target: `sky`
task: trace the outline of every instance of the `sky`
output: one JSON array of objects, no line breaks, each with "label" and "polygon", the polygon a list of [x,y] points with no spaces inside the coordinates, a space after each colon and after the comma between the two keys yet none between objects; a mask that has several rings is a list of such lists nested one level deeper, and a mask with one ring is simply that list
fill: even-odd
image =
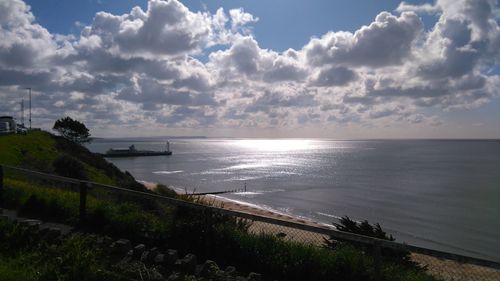
[{"label": "sky", "polygon": [[40,1],[0,0],[0,115],[12,115],[20,119],[20,102],[28,97],[26,87],[33,88],[33,126],[49,130],[57,119],[68,116],[84,122],[95,137],[182,135],[203,135],[211,137],[306,138],[318,137],[340,139],[393,138],[500,138],[500,34],[499,30],[500,10],[496,0],[374,1],[221,0],[217,1],[139,0],[93,0],[75,1],[53,0]]}]

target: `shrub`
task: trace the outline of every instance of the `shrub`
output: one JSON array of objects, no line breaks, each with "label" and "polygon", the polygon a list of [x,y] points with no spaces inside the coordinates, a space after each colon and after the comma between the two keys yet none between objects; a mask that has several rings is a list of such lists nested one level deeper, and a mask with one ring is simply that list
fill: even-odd
[{"label": "shrub", "polygon": [[[395,239],[392,235],[388,235],[381,227],[378,223],[372,225],[366,220],[360,223],[356,222],[345,216],[341,218],[340,223],[333,223],[336,228],[340,231],[352,233],[376,238],[389,241],[395,241]],[[409,251],[391,249],[387,248],[381,248],[381,257],[387,260],[418,268],[417,264],[411,261]],[[332,236],[326,240],[324,237],[324,247],[336,250],[341,245],[349,244],[369,254],[373,253],[373,247],[367,244],[350,241],[342,241],[335,237]]]},{"label": "shrub", "polygon": [[175,198],[177,195],[177,193],[173,190],[168,187],[168,186],[161,184],[157,184],[154,190],[154,192],[158,193],[158,194],[166,197]]},{"label": "shrub", "polygon": [[54,169],[57,174],[63,176],[77,179],[86,180],[87,178],[83,165],[77,160],[70,156],[65,154],[57,158],[53,163]]}]

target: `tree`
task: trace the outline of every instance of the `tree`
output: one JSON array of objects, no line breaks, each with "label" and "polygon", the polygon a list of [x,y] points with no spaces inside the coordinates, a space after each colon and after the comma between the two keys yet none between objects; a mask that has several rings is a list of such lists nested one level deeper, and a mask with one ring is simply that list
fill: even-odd
[{"label": "tree", "polygon": [[65,117],[57,120],[53,126],[53,130],[57,131],[62,136],[67,139],[79,144],[85,143],[90,141],[90,134],[88,128],[82,123],[69,117]]}]

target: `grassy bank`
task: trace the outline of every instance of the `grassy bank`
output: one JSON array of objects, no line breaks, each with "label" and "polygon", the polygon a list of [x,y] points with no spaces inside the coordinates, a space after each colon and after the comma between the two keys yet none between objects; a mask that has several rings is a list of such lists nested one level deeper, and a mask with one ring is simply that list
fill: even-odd
[{"label": "grassy bank", "polygon": [[[123,172],[100,156],[91,152],[83,146],[76,144],[61,137],[42,131],[34,131],[24,135],[8,135],[0,136],[0,164],[16,166],[48,173],[57,174],[68,176],[65,172],[71,174],[71,164],[81,167],[81,171],[76,172],[80,176],[91,181],[105,184],[116,185],[142,191],[146,189],[139,183],[127,172]],[[62,163],[63,169],[58,168],[58,163]]]}]

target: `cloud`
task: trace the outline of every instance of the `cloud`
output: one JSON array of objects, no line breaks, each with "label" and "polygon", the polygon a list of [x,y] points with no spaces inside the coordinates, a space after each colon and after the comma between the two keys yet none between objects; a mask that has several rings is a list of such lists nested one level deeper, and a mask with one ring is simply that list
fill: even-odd
[{"label": "cloud", "polygon": [[1,1],[0,6],[0,39],[0,65],[4,68],[16,69],[29,68],[33,69],[34,67],[45,66],[46,61],[55,51],[57,46],[53,40],[52,36],[48,31],[38,24],[34,23],[34,17],[29,8],[24,2],[18,1]]},{"label": "cloud", "polygon": [[[52,34],[37,22],[28,5],[19,0],[0,1],[0,108],[5,112],[12,112],[28,86],[34,89],[37,119],[47,124],[64,115],[76,116],[98,128],[122,126],[137,127],[147,123],[149,128],[231,128],[298,128],[335,125],[384,126],[403,123],[413,126],[436,126],[444,124],[438,114],[452,110],[465,110],[478,107],[499,96],[500,79],[494,70],[500,60],[500,32],[496,2],[488,0],[438,0],[433,4],[413,5],[403,2],[392,12],[380,12],[371,23],[353,32],[330,31],[317,38],[311,38],[302,48],[279,51],[262,48],[251,27],[260,19],[242,9],[232,9],[227,13],[221,8],[214,13],[191,11],[178,0],[150,0],[146,10],[136,7],[121,16],[99,11],[90,24],[83,27],[80,35]],[[433,14],[436,18],[435,25],[426,30],[418,14]]]},{"label": "cloud", "polygon": [[391,65],[401,64],[403,60],[408,58],[411,52],[412,45],[417,36],[422,30],[423,24],[415,13],[409,12],[402,13],[399,17],[393,15],[387,12],[381,12],[369,26],[363,26],[354,33],[346,32],[329,32],[320,38],[312,39],[304,48],[308,61],[311,65],[318,66],[326,64],[339,64],[351,66],[358,66],[381,67]]},{"label": "cloud", "polygon": [[313,79],[312,84],[318,86],[323,86],[327,87],[332,86],[343,86],[356,79],[357,76],[355,72],[347,68],[348,67],[339,66],[337,67],[331,67],[324,69],[320,70],[317,75]]},{"label": "cloud", "polygon": [[413,12],[421,14],[435,14],[441,12],[440,6],[427,3],[420,5],[416,5],[410,4],[404,1],[398,5],[398,7],[394,10],[401,13],[404,12]]},{"label": "cloud", "polygon": [[232,31],[236,31],[240,28],[245,26],[250,23],[257,22],[259,19],[253,16],[252,14],[244,12],[245,11],[241,8],[237,9],[232,9],[228,12],[231,18]]}]

